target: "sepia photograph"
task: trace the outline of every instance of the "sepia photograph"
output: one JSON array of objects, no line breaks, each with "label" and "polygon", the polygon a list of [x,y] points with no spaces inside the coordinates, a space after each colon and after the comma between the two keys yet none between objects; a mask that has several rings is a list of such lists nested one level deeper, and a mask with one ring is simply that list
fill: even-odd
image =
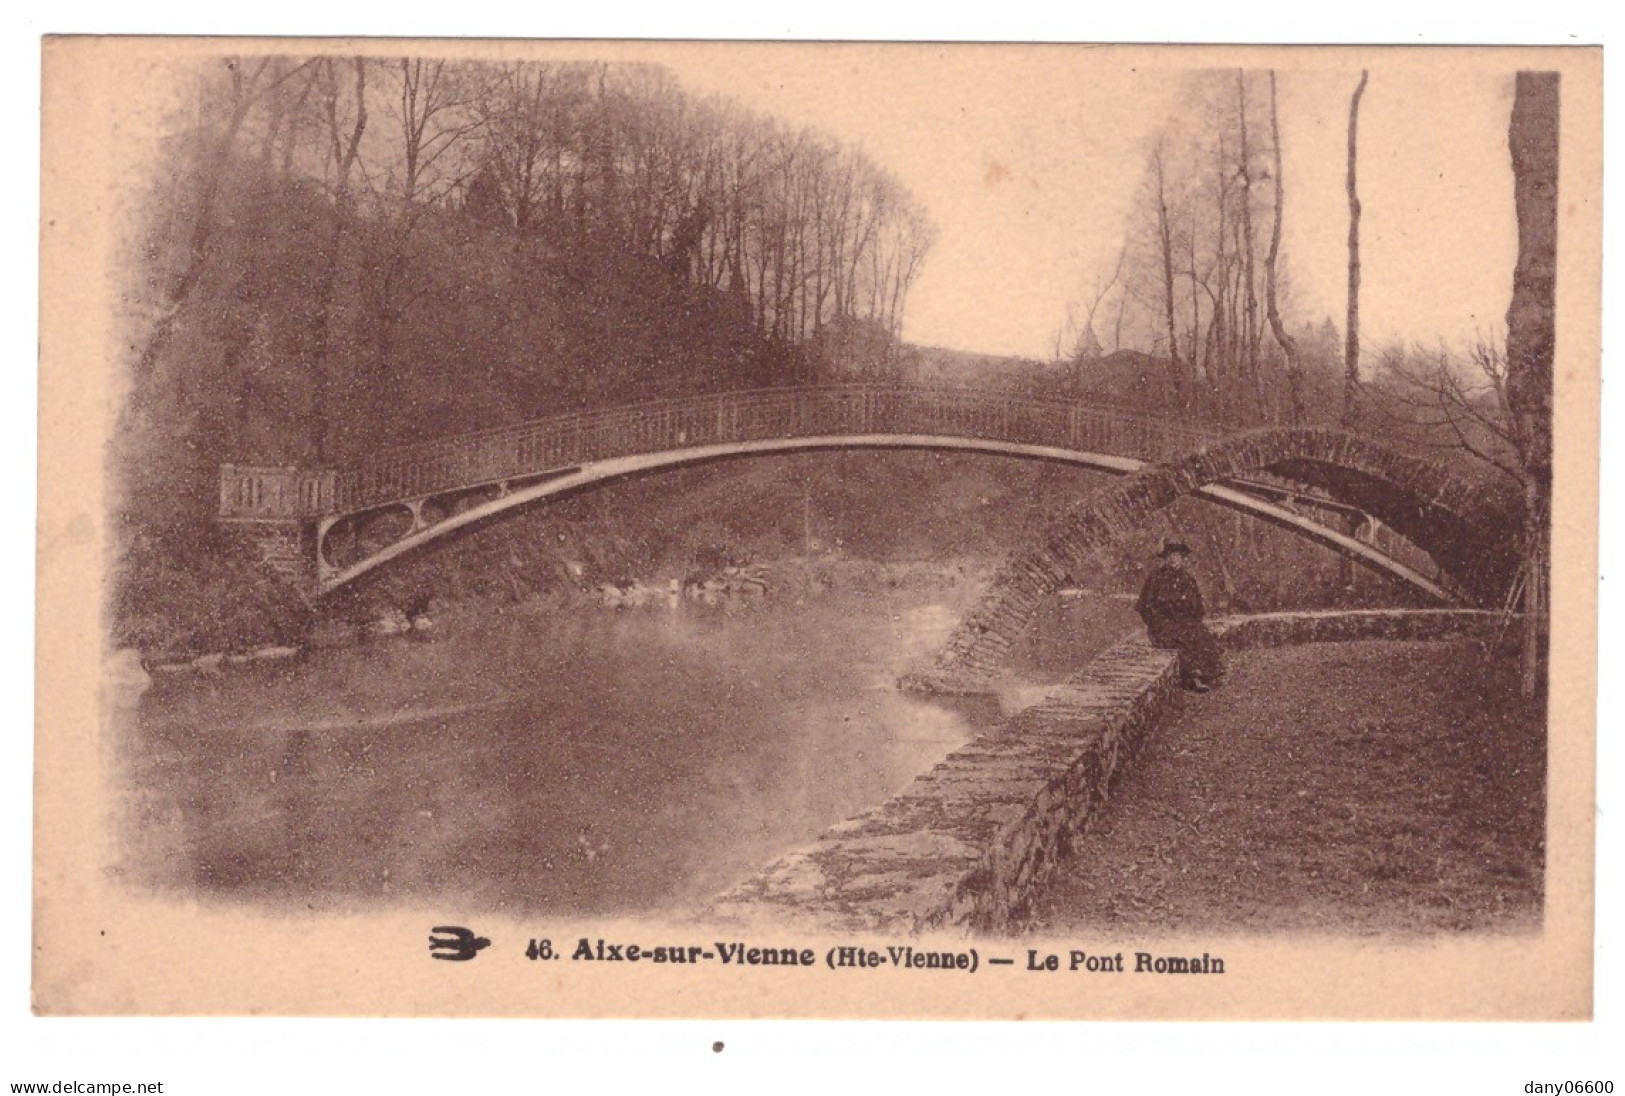
[{"label": "sepia photograph", "polygon": [[33,1002],[42,1015],[1586,1020],[1592,1013],[1601,245],[1601,49],[1588,49],[58,38],[44,40]]}]

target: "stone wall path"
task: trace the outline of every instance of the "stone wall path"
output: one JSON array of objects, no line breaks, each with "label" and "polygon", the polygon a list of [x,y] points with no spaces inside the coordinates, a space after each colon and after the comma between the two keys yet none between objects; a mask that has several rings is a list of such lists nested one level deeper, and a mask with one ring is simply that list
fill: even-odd
[{"label": "stone wall path", "polygon": [[[1106,650],[1067,682],[1050,690],[1043,700],[954,752],[893,799],[832,828],[810,847],[793,853],[716,899],[701,915],[705,921],[768,922],[819,931],[882,930],[912,932],[953,928],[993,933],[1023,925],[1039,887],[1052,878],[1105,806],[1147,736],[1180,697],[1175,656],[1135,635]],[[1502,618],[1486,612],[1381,610],[1360,612],[1288,613],[1214,621],[1227,647],[1251,647],[1364,638],[1421,639],[1461,632],[1494,632]]]}]

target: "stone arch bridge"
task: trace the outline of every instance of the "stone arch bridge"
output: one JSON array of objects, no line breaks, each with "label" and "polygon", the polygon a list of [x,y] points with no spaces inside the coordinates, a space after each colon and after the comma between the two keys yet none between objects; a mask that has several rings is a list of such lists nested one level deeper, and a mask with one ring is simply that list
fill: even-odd
[{"label": "stone arch bridge", "polygon": [[[307,593],[324,595],[427,543],[515,508],[632,476],[716,460],[834,448],[882,448],[956,450],[1047,460],[1129,477],[1123,485],[1074,511],[1001,574],[1002,601],[969,620],[943,666],[978,663],[1009,633],[1031,598],[1060,580],[1100,538],[1186,493],[1289,529],[1444,602],[1484,601],[1498,593],[1508,526],[1498,524],[1472,486],[1362,439],[1323,431],[1278,431],[1229,439],[1182,423],[1090,407],[1073,401],[1025,398],[984,390],[855,384],[719,393],[567,415],[385,450],[349,469],[309,469],[227,465],[221,471],[219,520],[254,540],[270,564]],[[1433,557],[1433,566],[1417,565],[1416,553],[1378,547],[1385,526]],[[1353,521],[1363,535],[1343,532]],[[1030,573],[1043,581],[1009,578]]]},{"label": "stone arch bridge", "polygon": [[1045,597],[1074,574],[1084,573],[1093,554],[1182,496],[1205,493],[1213,485],[1263,475],[1281,478],[1353,505],[1430,553],[1458,603],[1492,605],[1504,601],[1520,566],[1521,515],[1512,499],[1489,484],[1470,481],[1355,434],[1325,428],[1264,430],[1232,436],[1174,460],[1149,466],[1072,507],[1007,560],[980,601],[955,630],[930,669],[904,683],[925,690],[960,691],[991,675],[1032,620]]}]

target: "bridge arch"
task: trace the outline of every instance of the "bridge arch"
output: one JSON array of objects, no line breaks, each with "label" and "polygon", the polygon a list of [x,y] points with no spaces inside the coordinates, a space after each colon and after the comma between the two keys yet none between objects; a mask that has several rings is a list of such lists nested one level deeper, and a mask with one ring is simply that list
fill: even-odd
[{"label": "bridge arch", "polygon": [[[777,439],[640,454],[592,462],[529,480],[493,485],[459,493],[457,506],[449,508],[441,498],[389,503],[374,510],[324,519],[316,531],[321,592],[331,592],[406,554],[451,533],[511,511],[636,476],[723,460],[834,449],[925,450],[966,452],[1050,461],[1112,475],[1135,477],[1153,466],[1140,459],[1057,447],[955,436],[901,435],[839,435]],[[1370,544],[1256,493],[1263,485],[1233,486],[1221,479],[1197,485],[1190,491],[1207,501],[1277,525],[1409,585],[1440,602],[1458,600],[1450,590]],[[397,518],[397,533],[384,545],[354,559],[333,559],[327,543],[346,522],[372,513]],[[423,516],[432,509],[439,511],[431,521]]]},{"label": "bridge arch", "polygon": [[[1427,485],[1428,466],[1404,467],[1345,434],[1319,448],[1303,439],[1265,453],[1258,437],[1227,441],[1182,421],[1151,418],[1065,400],[972,389],[890,384],[846,384],[713,393],[557,416],[382,450],[349,469],[312,469],[226,465],[221,470],[220,521],[256,541],[268,563],[302,589],[325,594],[422,545],[507,510],[629,476],[713,460],[831,448],[904,448],[971,451],[1057,461],[1120,475],[1142,474],[1148,462],[1177,460],[1193,452],[1209,463],[1185,470],[1184,492],[1261,517],[1411,584],[1439,600],[1463,600],[1393,557],[1298,511],[1295,505],[1378,518],[1416,542],[1452,549],[1458,522],[1402,500],[1453,498],[1451,484]],[[1333,501],[1318,488],[1245,481],[1226,474],[1271,471],[1305,484],[1328,484],[1356,503]],[[1468,555],[1484,538],[1468,538],[1456,556]]]},{"label": "bridge arch", "polygon": [[[825,450],[926,450],[967,452],[1055,461],[1113,475],[1130,475],[1146,465],[1140,459],[984,438],[917,434],[836,434],[768,439],[631,454],[549,471],[543,475],[457,492],[457,503],[449,508],[438,498],[387,503],[372,510],[324,518],[317,525],[316,547],[321,591],[332,591],[401,556],[446,535],[512,511],[631,478],[727,460]],[[348,521],[373,515],[397,517],[402,530],[389,543],[357,559],[340,561],[332,556],[328,542]],[[441,511],[432,521],[423,517],[427,510],[438,505]]]},{"label": "bridge arch", "polygon": [[990,674],[1032,621],[1044,599],[1089,564],[1091,553],[1144,524],[1150,516],[1185,496],[1210,493],[1226,481],[1264,473],[1311,486],[1382,521],[1430,554],[1448,578],[1457,599],[1490,606],[1503,599],[1518,569],[1521,522],[1514,497],[1391,449],[1371,439],[1329,428],[1262,430],[1232,437],[1171,461],[1146,467],[1073,507],[1047,525],[1035,542],[1015,552],[998,571],[987,593],[960,624],[938,656],[925,685]]}]

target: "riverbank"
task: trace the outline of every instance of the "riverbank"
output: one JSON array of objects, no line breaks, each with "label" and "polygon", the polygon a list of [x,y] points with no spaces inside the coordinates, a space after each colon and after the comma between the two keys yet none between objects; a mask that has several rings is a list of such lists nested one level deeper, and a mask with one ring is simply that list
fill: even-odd
[{"label": "riverbank", "polygon": [[461,909],[641,915],[692,906],[856,812],[883,801],[976,733],[978,712],[898,694],[892,684],[904,666],[933,652],[957,618],[954,600],[975,595],[978,585],[930,564],[826,560],[782,575],[774,594],[728,606],[628,609],[534,601],[460,619],[453,612],[431,632],[161,679],[119,711],[121,874],[143,888],[301,909],[441,901],[454,894]]},{"label": "riverbank", "polygon": [[1545,736],[1540,715],[1527,713],[1516,695],[1516,674],[1470,641],[1333,643],[1235,653],[1228,686],[1209,695],[1186,695],[1180,714],[1155,730],[1099,821],[1035,901],[1031,930],[1059,936],[1131,928],[1139,934],[1209,932],[1406,935],[1445,932],[1537,931],[1541,921],[1544,870]]},{"label": "riverbank", "polygon": [[515,601],[427,599],[413,617],[393,607],[361,619],[341,614],[314,622],[300,644],[269,644],[242,650],[213,650],[182,659],[148,658],[130,649],[112,656],[122,678],[142,668],[162,679],[214,673],[273,660],[285,660],[310,650],[428,640],[445,633],[478,630],[516,617],[631,611],[739,612],[758,602],[800,605],[832,595],[852,594],[861,597],[912,591],[925,592],[959,614],[984,590],[997,561],[990,557],[972,557],[942,562],[931,560],[875,560],[830,553],[792,557],[751,566],[749,585],[719,583],[720,591],[701,591],[708,596],[691,596],[678,579],[656,572],[633,579],[632,588],[657,592],[660,596],[607,598],[600,589],[560,585]]}]

